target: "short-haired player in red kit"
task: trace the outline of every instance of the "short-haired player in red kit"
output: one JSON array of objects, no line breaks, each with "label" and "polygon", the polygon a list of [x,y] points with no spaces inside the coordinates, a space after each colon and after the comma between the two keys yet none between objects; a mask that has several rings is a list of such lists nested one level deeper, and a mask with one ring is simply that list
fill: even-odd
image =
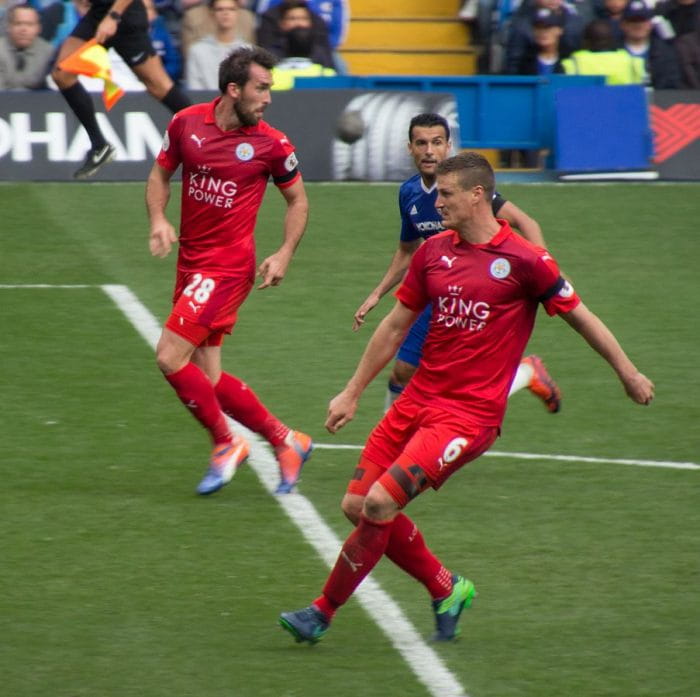
[{"label": "short-haired player in red kit", "polygon": [[458,634],[458,619],[475,595],[474,583],[446,568],[427,546],[418,528],[401,510],[428,487],[438,489],[456,471],[488,450],[499,434],[510,386],[533,328],[538,305],[542,304],[549,315],[559,314],[613,367],[630,398],[641,405],[651,403],[655,386],[636,369],[606,325],[583,304],[548,252],[513,233],[507,221],[494,218],[491,205],[495,182],[490,164],[478,153],[464,153],[442,161],[437,168],[437,206],[447,230],[428,239],[414,254],[394,307],[375,330],[354,374],[343,391],[330,402],[326,427],[333,434],[353,418],[362,392],[394,355],[412,321],[430,303],[433,313],[420,365],[408,385],[370,435],[342,503],[343,512],[356,526],[345,542],[321,594],[309,607],[281,614],[279,623],[299,641],[316,642],[325,634],[333,616],[384,555],[424,585],[431,596],[436,625],[435,640],[449,641]]},{"label": "short-haired player in red kit", "polygon": [[234,50],[219,66],[220,96],[211,103],[193,105],[176,114],[168,126],[160,152],[147,181],[146,201],[150,222],[150,252],[164,258],[178,238],[165,213],[170,191],[170,178],[182,166],[181,216],[176,284],[171,312],[156,348],[157,364],[183,403],[210,433],[214,447],[206,474],[196,489],[199,494],[211,494],[229,482],[250,451],[246,440],[229,429],[225,414],[267,439],[274,448],[280,467],[280,482],[276,493],[289,493],[297,482],[303,465],[314,447],[309,436],[286,426],[263,405],[252,390],[238,378],[221,370],[221,348],[225,334],[231,333],[239,308],[254,285],[256,270],[254,226],[270,176],[287,203],[281,247],[259,265],[260,289],[279,285],[303,235],[308,217],[308,202],[292,144],[285,135],[261,120],[270,101],[271,71],[277,60],[264,49],[247,47]]}]

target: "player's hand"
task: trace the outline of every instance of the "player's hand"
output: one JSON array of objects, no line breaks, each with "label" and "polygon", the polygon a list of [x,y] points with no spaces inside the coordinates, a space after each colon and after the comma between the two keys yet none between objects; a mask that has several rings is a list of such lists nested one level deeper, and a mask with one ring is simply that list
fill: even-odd
[{"label": "player's hand", "polygon": [[163,258],[169,254],[173,245],[177,240],[177,238],[174,227],[166,220],[152,226],[149,239],[149,248],[152,255]]},{"label": "player's hand", "polygon": [[94,38],[99,44],[103,44],[116,34],[118,27],[118,22],[107,14],[98,26]]},{"label": "player's hand", "polygon": [[346,389],[332,399],[329,404],[328,413],[325,425],[326,429],[331,433],[335,433],[348,423],[353,418],[357,408],[357,399],[349,395]]},{"label": "player's hand", "polygon": [[641,373],[637,372],[630,377],[622,380],[627,394],[632,400],[639,404],[649,405],[654,397],[655,390],[653,382]]},{"label": "player's hand", "polygon": [[366,316],[379,302],[379,298],[373,294],[366,299],[354,314],[353,331],[357,331],[364,324]]},{"label": "player's hand", "polygon": [[277,252],[263,260],[258,269],[257,275],[262,278],[262,282],[256,288],[263,289],[272,286],[276,286],[280,284],[286,273],[290,258],[279,252]]}]

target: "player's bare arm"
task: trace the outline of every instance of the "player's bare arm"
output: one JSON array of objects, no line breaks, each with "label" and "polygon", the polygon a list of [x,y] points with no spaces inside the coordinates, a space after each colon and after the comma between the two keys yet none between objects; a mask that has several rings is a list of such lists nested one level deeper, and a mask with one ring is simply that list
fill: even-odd
[{"label": "player's bare arm", "polygon": [[647,405],[651,402],[654,396],[654,385],[646,376],[639,372],[633,363],[627,356],[615,337],[604,323],[581,302],[573,311],[559,315],[571,326],[584,337],[591,347],[599,353],[614,369],[623,385],[628,396],[637,403]]},{"label": "player's bare arm", "polygon": [[366,315],[376,306],[382,297],[399,283],[403,278],[413,255],[420,245],[422,240],[413,240],[408,242],[401,241],[384,276],[377,287],[370,293],[354,314],[353,330],[356,331],[364,324]]},{"label": "player's bare arm", "polygon": [[286,201],[287,207],[284,222],[284,237],[282,245],[275,253],[263,260],[258,269],[258,275],[263,279],[257,289],[262,289],[280,284],[286,273],[287,268],[300,241],[304,234],[308,218],[309,204],[302,179],[300,178],[290,186],[280,190]]},{"label": "player's bare arm", "polygon": [[335,433],[353,418],[361,395],[367,386],[394,356],[406,333],[418,314],[398,301],[393,308],[377,327],[369,341],[354,374],[348,382],[344,390],[331,400],[325,425],[329,432]]},{"label": "player's bare arm", "polygon": [[133,0],[115,0],[110,9],[98,26],[96,31],[95,38],[98,43],[103,44],[116,34],[121,16]]},{"label": "player's bare arm", "polygon": [[539,223],[510,201],[506,201],[499,210],[497,217],[505,219],[522,234],[522,236],[532,243],[543,248],[547,248],[545,242]]},{"label": "player's bare arm", "polygon": [[178,239],[174,228],[167,219],[165,212],[170,195],[170,180],[173,173],[155,163],[149,175],[146,186],[146,205],[150,223],[149,248],[152,255],[162,258],[170,253],[172,246]]}]

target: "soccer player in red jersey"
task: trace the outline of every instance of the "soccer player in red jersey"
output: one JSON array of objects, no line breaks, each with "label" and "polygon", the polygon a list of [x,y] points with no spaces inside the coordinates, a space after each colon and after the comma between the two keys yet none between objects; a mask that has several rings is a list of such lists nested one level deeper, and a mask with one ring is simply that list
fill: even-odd
[{"label": "soccer player in red jersey", "polygon": [[511,381],[532,331],[539,302],[550,315],[559,314],[613,367],[631,400],[649,405],[655,391],[652,382],[638,371],[605,324],[584,305],[547,251],[514,234],[507,221],[493,217],[491,202],[495,184],[493,171],[485,158],[475,153],[464,153],[443,161],[437,168],[438,196],[436,201],[447,230],[430,238],[415,252],[405,279],[395,294],[398,301],[373,334],[355,372],[343,391],[330,402],[326,427],[333,434],[353,418],[362,392],[393,356],[410,324],[429,302],[433,310],[422,360],[412,380],[370,435],[342,503],[343,512],[356,526],[345,542],[320,596],[307,608],[281,614],[279,623],[299,641],[317,642],[327,630],[333,616],[384,554],[425,586],[431,596],[436,623],[435,640],[450,640],[457,636],[460,613],[471,604],[475,592],[473,582],[448,570],[427,546],[418,528],[401,510],[427,487],[438,489],[453,473],[489,449],[499,434]]},{"label": "soccer player in red jersey", "polygon": [[[411,119],[408,130],[408,150],[418,172],[402,184],[399,191],[399,206],[401,225],[399,245],[382,279],[355,312],[353,328],[356,332],[364,323],[367,313],[373,309],[384,295],[401,281],[408,268],[412,255],[424,240],[445,229],[435,203],[437,197],[436,178],[436,166],[448,156],[452,147],[449,124],[444,117],[436,113],[421,113]],[[429,326],[431,310],[428,306],[411,327],[398,351],[389,379],[385,402],[386,410],[405,388],[418,366]],[[510,396],[525,387],[542,400],[551,413],[559,412],[561,403],[561,394],[558,386],[547,371],[541,358],[530,354],[522,359],[511,385]],[[542,247],[546,247],[539,223],[495,190],[492,202],[494,216],[505,219],[532,243]]]},{"label": "soccer player in red jersey", "polygon": [[265,408],[252,390],[238,378],[221,370],[221,348],[225,334],[231,333],[239,308],[254,285],[256,271],[254,226],[270,176],[286,200],[283,241],[278,250],[259,264],[260,289],[280,284],[304,232],[308,215],[308,203],[294,148],[286,136],[261,119],[271,100],[271,71],[277,60],[264,49],[245,47],[234,51],[219,65],[220,96],[211,103],[197,104],[178,112],[171,121],[146,185],[146,201],[150,222],[150,252],[164,258],[178,238],[165,213],[170,191],[170,178],[182,166],[181,214],[177,274],[172,311],[166,322],[156,349],[157,364],[183,403],[210,433],[214,445],[208,469],[196,491],[209,495],[229,482],[249,452],[247,441],[229,430],[226,414],[267,439],[275,449],[282,476],[277,493],[289,493],[298,480],[302,466],[314,447],[309,436],[290,429]]}]

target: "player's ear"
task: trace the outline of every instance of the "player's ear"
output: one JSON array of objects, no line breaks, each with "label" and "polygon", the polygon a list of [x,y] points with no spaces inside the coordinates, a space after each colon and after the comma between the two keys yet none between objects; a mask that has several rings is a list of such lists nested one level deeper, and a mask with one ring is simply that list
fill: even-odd
[{"label": "player's ear", "polygon": [[240,96],[240,87],[237,83],[229,82],[226,88],[226,92],[231,98],[238,99]]}]

